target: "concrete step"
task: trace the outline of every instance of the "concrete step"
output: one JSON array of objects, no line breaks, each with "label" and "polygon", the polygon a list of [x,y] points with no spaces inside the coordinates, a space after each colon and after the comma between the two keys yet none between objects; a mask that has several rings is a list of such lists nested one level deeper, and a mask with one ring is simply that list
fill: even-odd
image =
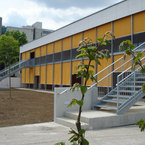
[{"label": "concrete step", "polygon": [[[57,123],[68,127],[74,129],[76,129],[76,124],[75,126],[76,120],[70,118],[64,117],[58,117],[60,118],[56,118],[55,121]],[[89,125],[87,123],[81,122],[82,128],[83,129],[87,130]]]},{"label": "concrete step", "polygon": [[117,110],[117,108],[118,107],[109,105],[103,104],[98,104],[94,105],[94,107],[105,108],[115,110]]}]

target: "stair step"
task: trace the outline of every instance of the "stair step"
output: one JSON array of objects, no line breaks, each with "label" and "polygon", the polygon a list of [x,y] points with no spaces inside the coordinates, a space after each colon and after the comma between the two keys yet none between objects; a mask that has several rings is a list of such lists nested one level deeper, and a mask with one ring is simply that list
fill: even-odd
[{"label": "stair step", "polygon": [[138,88],[142,88],[142,86],[137,85],[139,86],[134,85],[136,86],[127,85],[127,87],[125,84],[124,86],[120,86],[120,88],[135,88],[133,87]]},{"label": "stair step", "polygon": [[118,98],[116,97],[118,96],[120,98],[128,99],[132,96],[130,95],[113,95],[109,94],[108,97]]},{"label": "stair step", "polygon": [[[58,117],[60,118],[56,118],[55,121],[55,122],[68,127],[71,128],[76,129],[76,124],[75,126],[76,120],[65,117]],[[88,124],[83,122],[81,122],[82,128],[83,129],[87,129],[88,128]]]},{"label": "stair step", "polygon": [[[101,100],[102,102],[111,103],[117,103],[117,100],[104,99],[106,100]],[[118,100],[119,105],[120,104],[124,103],[124,100]]]},{"label": "stair step", "polygon": [[[124,93],[134,93],[138,91],[130,90],[119,90],[119,93],[123,92]],[[114,90],[114,92],[117,92],[117,90]]]},{"label": "stair step", "polygon": [[[127,83],[134,83],[134,81],[132,80],[128,81],[124,81]],[[145,81],[135,81],[135,83],[145,83]]]},{"label": "stair step", "polygon": [[109,105],[101,104],[96,104],[98,105],[94,105],[94,107],[107,108],[108,109],[117,110],[117,108],[118,107]]}]

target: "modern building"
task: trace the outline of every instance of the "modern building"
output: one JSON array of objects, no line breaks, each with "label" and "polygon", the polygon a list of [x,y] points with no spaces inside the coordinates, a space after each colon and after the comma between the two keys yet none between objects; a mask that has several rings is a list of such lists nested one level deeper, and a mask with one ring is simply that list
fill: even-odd
[{"label": "modern building", "polygon": [[42,26],[42,22],[37,22],[35,23],[31,26],[16,27],[13,27],[9,26],[5,27],[5,31],[8,31],[19,30],[20,32],[24,32],[26,34],[28,41],[29,42],[30,42],[37,39],[42,37],[52,32],[53,32],[53,30],[43,29]]},{"label": "modern building", "polygon": [[0,36],[2,33],[2,18],[0,16]]},{"label": "modern building", "polygon": [[[76,60],[75,56],[79,53],[76,51],[80,41],[86,37],[90,37],[95,45],[96,43],[96,39],[102,37],[107,30],[113,32],[116,38],[115,40],[111,40],[111,45],[108,45],[103,48],[110,50],[111,57],[108,61],[104,60],[101,61],[102,66],[97,66],[94,61],[93,64],[96,66],[94,70],[95,73],[100,71],[117,60],[123,56],[123,52],[120,52],[119,47],[120,43],[124,40],[130,40],[137,46],[143,42],[145,42],[145,0],[125,0],[86,17],[74,22],[51,33],[41,38],[31,42],[25,45],[20,48],[21,60],[30,60],[31,64],[28,68],[23,68],[21,72],[21,82],[23,87],[27,87],[45,89],[51,89],[57,86],[71,86],[76,80],[75,71],[74,67],[80,62],[83,61],[87,62],[87,59],[81,60]],[[100,84],[102,87],[107,85],[107,81],[104,80],[103,84]],[[111,87],[115,81],[109,81]],[[88,87],[92,84],[89,80]],[[118,66],[113,66],[112,69],[114,69]],[[126,68],[121,69],[123,70],[118,70],[118,72],[122,71]],[[106,74],[110,71],[111,70],[107,70]],[[104,75],[102,72],[99,76]],[[76,81],[82,81],[81,79]]]}]

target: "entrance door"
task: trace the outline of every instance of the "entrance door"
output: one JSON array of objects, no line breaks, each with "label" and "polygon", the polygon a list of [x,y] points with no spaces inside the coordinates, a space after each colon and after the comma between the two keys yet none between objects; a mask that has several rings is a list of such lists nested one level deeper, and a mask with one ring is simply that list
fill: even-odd
[{"label": "entrance door", "polygon": [[40,76],[35,76],[35,89],[38,89],[39,88],[39,84]]}]

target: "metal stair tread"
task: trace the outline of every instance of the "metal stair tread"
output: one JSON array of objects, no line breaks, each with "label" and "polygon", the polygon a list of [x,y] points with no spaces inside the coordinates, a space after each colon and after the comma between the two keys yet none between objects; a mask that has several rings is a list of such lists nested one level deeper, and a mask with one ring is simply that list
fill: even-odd
[{"label": "metal stair tread", "polygon": [[101,104],[97,104],[93,106],[96,107],[111,109],[116,110],[117,110],[117,107],[115,106],[107,105]]},{"label": "metal stair tread", "polygon": [[120,86],[120,88],[125,88],[123,87],[128,88],[135,88],[133,87],[137,88],[141,88],[143,87],[138,85],[137,87],[137,85],[133,86],[129,85],[126,86],[125,84],[124,86]]},{"label": "metal stair tread", "polygon": [[[138,91],[130,90],[119,90],[119,92],[128,93],[136,92]],[[116,92],[117,92],[117,90],[113,90]]]},{"label": "metal stair tread", "polygon": [[[111,103],[117,103],[117,100],[103,99],[105,100],[101,100],[102,102]],[[118,100],[119,104],[122,104],[124,101],[125,100]]]},{"label": "metal stair tread", "polygon": [[128,99],[132,96],[130,95],[116,95],[118,94],[114,95],[109,94],[108,97],[112,97],[117,98],[117,96],[120,98],[122,98]]}]

